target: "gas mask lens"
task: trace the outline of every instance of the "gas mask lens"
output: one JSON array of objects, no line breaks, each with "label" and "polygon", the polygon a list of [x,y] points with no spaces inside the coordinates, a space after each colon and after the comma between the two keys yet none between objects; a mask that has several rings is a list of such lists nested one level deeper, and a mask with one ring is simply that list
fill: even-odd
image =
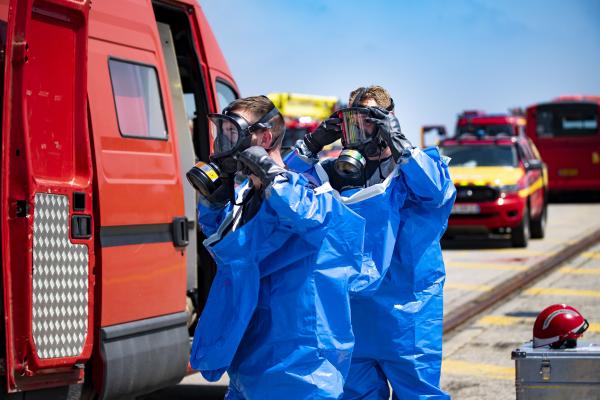
[{"label": "gas mask lens", "polygon": [[369,108],[353,107],[339,110],[338,115],[341,121],[342,133],[342,139],[346,147],[355,147],[369,142],[372,138],[376,131],[376,126],[367,120],[369,117]]},{"label": "gas mask lens", "polygon": [[217,155],[230,152],[235,149],[241,135],[241,129],[238,123],[232,118],[228,116],[220,114],[210,114],[209,119],[211,122],[211,133],[214,139],[213,148],[213,154]]}]

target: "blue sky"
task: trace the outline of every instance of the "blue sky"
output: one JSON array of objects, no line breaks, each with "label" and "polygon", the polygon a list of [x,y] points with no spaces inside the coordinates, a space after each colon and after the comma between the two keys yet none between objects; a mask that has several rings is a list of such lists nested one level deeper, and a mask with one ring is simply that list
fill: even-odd
[{"label": "blue sky", "polygon": [[361,85],[380,84],[389,89],[397,105],[396,112],[408,137],[416,141],[421,124],[442,123],[453,130],[456,114],[465,109],[481,109],[496,113],[505,112],[509,107],[524,106],[565,94],[600,94],[600,0],[434,0],[373,0],[369,1],[285,0],[199,0],[219,42],[243,96],[283,91],[338,96],[346,99],[349,91]]}]

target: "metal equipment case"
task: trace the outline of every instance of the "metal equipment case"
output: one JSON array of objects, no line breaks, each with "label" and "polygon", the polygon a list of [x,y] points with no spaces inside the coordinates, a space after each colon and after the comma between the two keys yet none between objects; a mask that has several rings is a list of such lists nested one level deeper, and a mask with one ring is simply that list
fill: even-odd
[{"label": "metal equipment case", "polygon": [[546,346],[534,349],[529,341],[512,352],[512,357],[516,365],[516,400],[600,400],[600,344],[580,342],[577,348],[553,350]]}]

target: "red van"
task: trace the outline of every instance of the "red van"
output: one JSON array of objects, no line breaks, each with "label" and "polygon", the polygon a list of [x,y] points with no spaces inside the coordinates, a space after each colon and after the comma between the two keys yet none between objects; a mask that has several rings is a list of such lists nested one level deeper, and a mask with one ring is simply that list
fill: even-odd
[{"label": "red van", "polygon": [[185,375],[189,353],[189,315],[199,313],[211,279],[210,257],[203,253],[196,233],[195,194],[184,181],[184,172],[198,159],[207,160],[212,140],[205,115],[218,110],[237,97],[238,89],[202,11],[195,0],[57,0],[0,0],[0,29],[2,73],[2,182],[1,197],[2,227],[2,298],[1,395],[24,391],[22,398],[63,398],[71,385],[81,383],[87,398],[128,398],[178,382]]}]

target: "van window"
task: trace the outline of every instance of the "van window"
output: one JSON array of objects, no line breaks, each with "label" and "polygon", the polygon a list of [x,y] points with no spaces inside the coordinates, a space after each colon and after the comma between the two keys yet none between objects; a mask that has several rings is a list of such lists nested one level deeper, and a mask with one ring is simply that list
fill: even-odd
[{"label": "van window", "polygon": [[226,106],[232,102],[237,99],[237,95],[233,89],[227,84],[217,79],[216,86],[219,112],[223,110]]},{"label": "van window", "polygon": [[154,67],[113,59],[109,59],[109,66],[119,127],[122,136],[158,139],[167,139],[167,132],[158,81],[157,72]]}]

